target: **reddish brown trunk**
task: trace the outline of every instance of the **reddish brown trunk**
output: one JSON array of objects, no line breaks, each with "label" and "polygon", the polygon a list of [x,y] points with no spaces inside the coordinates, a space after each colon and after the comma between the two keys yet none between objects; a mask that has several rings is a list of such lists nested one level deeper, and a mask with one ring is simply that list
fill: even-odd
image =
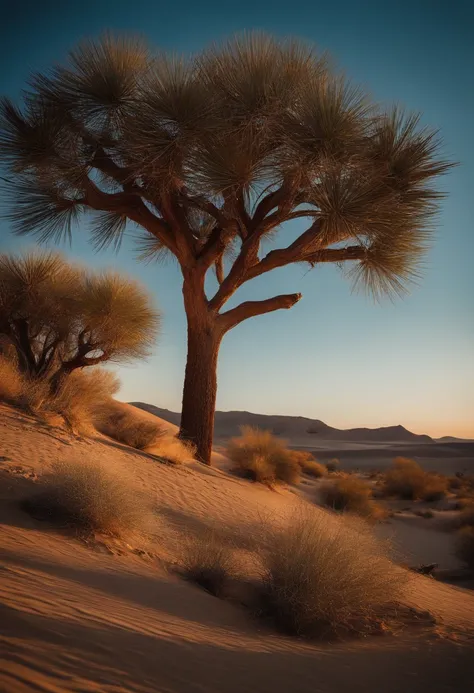
[{"label": "reddish brown trunk", "polygon": [[219,341],[213,333],[207,333],[194,327],[188,323],[188,349],[183,394],[180,436],[194,442],[197,448],[197,458],[207,464],[211,463],[215,408],[217,389],[217,365],[219,345]]},{"label": "reddish brown trunk", "polygon": [[187,359],[183,392],[180,436],[193,442],[197,448],[197,458],[207,464],[211,463],[215,408],[217,389],[217,367],[218,353],[222,335],[216,324],[213,314],[207,307],[203,289],[203,277],[196,276],[185,278],[183,290],[188,326],[187,345]]}]

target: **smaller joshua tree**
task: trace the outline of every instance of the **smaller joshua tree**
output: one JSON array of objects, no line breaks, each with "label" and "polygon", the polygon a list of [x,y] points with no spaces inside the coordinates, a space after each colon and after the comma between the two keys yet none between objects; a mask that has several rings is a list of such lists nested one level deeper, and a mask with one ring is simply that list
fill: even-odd
[{"label": "smaller joshua tree", "polygon": [[0,339],[3,353],[14,360],[20,373],[31,380],[41,379],[49,382],[51,392],[57,391],[62,382],[74,371],[109,361],[122,362],[146,356],[155,339],[159,324],[159,314],[151,304],[146,292],[133,280],[115,273],[93,273],[69,264],[59,255],[51,253],[39,253],[21,256],[0,255]]}]

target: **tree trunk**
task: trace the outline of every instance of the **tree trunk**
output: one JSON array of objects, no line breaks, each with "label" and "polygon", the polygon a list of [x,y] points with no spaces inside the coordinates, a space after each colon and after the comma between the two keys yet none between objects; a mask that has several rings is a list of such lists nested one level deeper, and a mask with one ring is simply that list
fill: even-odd
[{"label": "tree trunk", "polygon": [[207,307],[199,276],[184,281],[183,290],[187,319],[187,358],[182,403],[180,437],[195,443],[197,450],[197,459],[206,464],[211,463],[215,408],[217,389],[217,364],[219,348],[223,333],[217,326],[214,315]]},{"label": "tree trunk", "polygon": [[50,393],[53,395],[57,395],[61,388],[67,379],[71,374],[78,366],[71,366],[66,363],[62,363],[50,379],[49,383],[50,389]]}]

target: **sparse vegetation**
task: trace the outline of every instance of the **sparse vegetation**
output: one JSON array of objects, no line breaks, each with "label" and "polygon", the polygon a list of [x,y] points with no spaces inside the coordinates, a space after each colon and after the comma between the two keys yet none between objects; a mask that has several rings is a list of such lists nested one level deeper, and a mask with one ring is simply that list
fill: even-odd
[{"label": "sparse vegetation", "polygon": [[424,471],[416,461],[408,458],[399,457],[394,460],[393,467],[386,472],[384,483],[381,490],[382,494],[391,497],[396,497],[408,500],[418,500],[435,501],[443,498],[446,494],[448,486],[448,479],[440,475],[431,474]]},{"label": "sparse vegetation", "polygon": [[42,478],[42,491],[24,502],[24,508],[30,513],[84,533],[101,533],[116,537],[122,537],[130,535],[141,535],[147,533],[152,515],[149,502],[135,488],[131,480],[125,478],[117,472],[113,473],[96,463],[92,462],[75,463],[63,461],[54,464],[52,473]]},{"label": "sparse vegetation", "polygon": [[59,418],[71,431],[82,434],[91,433],[94,429],[94,423],[100,419],[101,408],[118,390],[120,386],[119,380],[112,372],[96,367],[88,371],[74,371],[53,393],[46,379],[31,379],[21,374],[13,361],[0,356],[0,398],[9,403],[37,416],[47,422]]},{"label": "sparse vegetation", "polygon": [[292,484],[299,482],[301,474],[301,467],[294,457],[293,452],[286,447],[286,442],[276,437],[269,431],[264,431],[248,426],[244,426],[240,437],[232,438],[228,443],[226,454],[236,465],[241,474],[248,478],[261,483],[271,484],[281,482]]},{"label": "sparse vegetation", "polygon": [[5,356],[0,355],[0,401],[4,401],[13,404],[19,401],[23,388],[24,382],[13,362]]},{"label": "sparse vegetation", "polygon": [[171,435],[164,435],[157,440],[154,444],[146,448],[146,452],[157,455],[174,464],[179,464],[190,460],[194,458],[196,453],[196,448],[190,441],[182,440],[175,436]]},{"label": "sparse vegetation", "polygon": [[323,503],[334,510],[352,513],[367,518],[373,517],[376,509],[375,503],[371,502],[372,490],[370,485],[361,479],[351,476],[351,477],[336,479],[323,485],[320,491],[320,496]]},{"label": "sparse vegetation", "polygon": [[203,535],[191,538],[186,542],[183,553],[183,577],[188,580],[197,584],[207,591],[215,596],[221,596],[226,583],[230,577],[234,575],[236,569],[232,549],[217,538],[213,532],[207,532]]},{"label": "sparse vegetation", "polygon": [[132,414],[121,409],[113,410],[104,420],[100,427],[101,432],[124,444],[137,449],[143,450],[157,443],[158,439],[166,434],[165,429],[156,421],[150,420],[139,415]]},{"label": "sparse vegetation", "polygon": [[311,453],[304,451],[300,451],[292,450],[291,453],[292,458],[298,463],[303,473],[316,478],[320,478],[326,475],[327,471],[326,467],[318,462]]},{"label": "sparse vegetation", "polygon": [[288,526],[269,529],[269,537],[266,549],[262,552],[263,574],[258,614],[272,620],[276,627],[286,633],[301,636],[327,638],[352,633],[365,633],[377,628],[385,608],[400,597],[406,579],[402,571],[395,569],[387,557],[386,547],[378,542],[367,526],[347,522],[342,518],[328,518],[322,512],[301,511],[292,518]]},{"label": "sparse vegetation", "polygon": [[[57,391],[52,395],[43,391],[44,398],[31,402],[29,406],[41,416],[46,418],[51,414],[61,416],[72,431],[83,433],[93,433],[95,429],[95,423],[101,415],[104,406],[120,388],[120,381],[114,373],[101,368],[96,367],[88,371],[75,371],[64,381]],[[38,382],[36,386],[41,396],[41,386]]]},{"label": "sparse vegetation", "polygon": [[155,421],[145,416],[138,410],[129,410],[117,402],[109,401],[106,407],[98,412],[94,422],[99,431],[117,441],[135,448],[163,458],[170,462],[177,464],[193,459],[195,452],[195,448],[190,442],[180,440],[161,425],[158,419]]},{"label": "sparse vegetation", "polygon": [[337,472],[340,468],[340,463],[339,459],[335,458],[332,459],[328,461],[327,461],[325,465],[328,472],[330,473]]}]

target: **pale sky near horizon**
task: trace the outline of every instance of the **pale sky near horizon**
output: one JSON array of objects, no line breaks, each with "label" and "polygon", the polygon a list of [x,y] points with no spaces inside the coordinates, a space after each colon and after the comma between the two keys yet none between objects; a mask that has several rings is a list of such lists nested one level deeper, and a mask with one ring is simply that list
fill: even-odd
[{"label": "pale sky near horizon", "polygon": [[[335,266],[321,266],[309,272],[305,266],[292,266],[269,273],[240,289],[237,300],[262,299],[278,293],[302,292],[304,298],[293,309],[251,319],[226,335],[220,355],[217,409],[308,416],[341,428],[402,424],[417,433],[474,437],[474,139],[471,125],[474,111],[472,26],[474,9],[468,1],[402,0],[396,3],[304,0],[225,3],[205,1],[164,4],[155,0],[114,1],[88,0],[78,3],[27,0],[9,7],[9,16],[0,29],[0,94],[17,98],[31,70],[43,69],[63,59],[68,49],[81,38],[98,35],[106,29],[144,34],[154,46],[179,52],[192,52],[243,29],[263,29],[277,35],[299,36],[328,51],[354,82],[363,84],[377,100],[387,103],[398,102],[423,114],[423,123],[439,128],[444,141],[444,153],[461,164],[440,182],[448,196],[437,220],[436,241],[428,256],[423,282],[407,298],[378,305],[363,295],[351,294],[351,287]],[[135,258],[132,239],[127,238],[117,256],[110,250],[95,255],[87,240],[87,221],[76,230],[72,247],[61,248],[67,255],[97,267],[117,267],[142,280],[152,292],[163,312],[163,329],[151,360],[118,369],[123,385],[119,397],[124,400],[142,400],[179,412],[185,359],[185,320],[177,265],[140,265]],[[10,251],[32,246],[35,240],[14,238],[5,221],[0,221],[0,249]],[[304,230],[298,220],[288,234]]]}]

